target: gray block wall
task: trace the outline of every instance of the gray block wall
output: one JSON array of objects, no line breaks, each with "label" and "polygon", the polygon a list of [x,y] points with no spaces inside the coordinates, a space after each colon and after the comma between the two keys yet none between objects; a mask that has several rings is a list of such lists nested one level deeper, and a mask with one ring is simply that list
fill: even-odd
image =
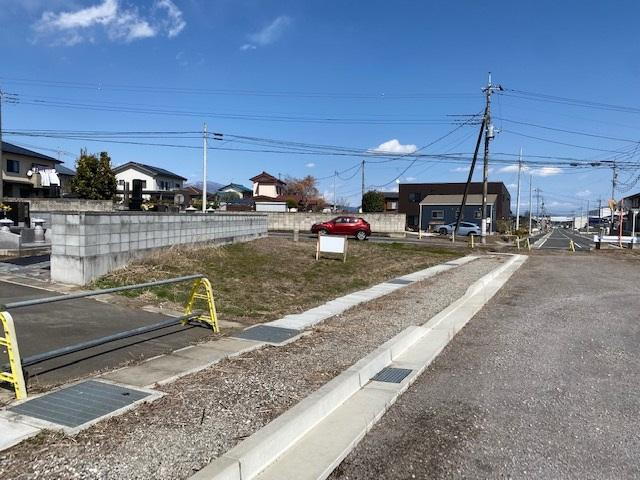
[{"label": "gray block wall", "polygon": [[110,213],[89,212],[85,213],[51,213],[51,280],[59,282],[78,285],[83,285],[110,271],[123,266],[134,259],[170,246],[203,243],[225,244],[251,240],[267,235],[267,215],[260,213],[228,212],[205,214],[171,214],[144,212],[118,212]]},{"label": "gray block wall", "polygon": [[380,234],[394,236],[405,236],[406,215],[395,213],[334,214],[330,213],[276,212],[268,212],[269,226],[269,230],[274,231],[292,231],[296,228],[301,231],[308,231],[314,223],[324,222],[343,215],[361,217],[370,223],[373,234]]}]

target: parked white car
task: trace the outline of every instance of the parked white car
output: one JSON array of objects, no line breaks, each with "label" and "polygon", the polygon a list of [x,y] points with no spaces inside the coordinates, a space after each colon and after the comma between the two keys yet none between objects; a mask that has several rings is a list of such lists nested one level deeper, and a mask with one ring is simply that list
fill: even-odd
[{"label": "parked white car", "polygon": [[[475,224],[467,222],[461,222],[458,231],[458,235],[464,236],[473,235],[480,235],[481,231],[480,227]],[[455,229],[456,224],[455,222],[450,224],[440,226],[438,230],[439,233],[444,235],[448,234],[452,234]]]}]

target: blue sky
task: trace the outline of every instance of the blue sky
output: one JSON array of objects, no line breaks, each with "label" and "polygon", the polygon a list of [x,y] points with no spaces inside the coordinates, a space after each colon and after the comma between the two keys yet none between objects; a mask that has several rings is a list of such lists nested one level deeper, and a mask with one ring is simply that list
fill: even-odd
[{"label": "blue sky", "polygon": [[[528,174],[533,172],[533,186],[541,189],[547,209],[555,213],[578,211],[584,203],[610,198],[611,168],[567,167],[568,157],[579,163],[614,158],[627,163],[618,176],[629,193],[636,192],[635,141],[640,137],[639,111],[565,102],[521,93],[527,92],[628,107],[639,106],[640,48],[636,26],[640,5],[634,1],[601,2],[567,1],[505,2],[451,1],[397,2],[190,0],[0,0],[0,40],[3,44],[0,89],[18,95],[19,103],[3,105],[3,130],[199,132],[206,121],[210,130],[226,134],[209,153],[209,180],[249,184],[249,178],[263,170],[284,176],[316,175],[329,200],[333,197],[333,174],[357,165],[365,152],[376,148],[401,155],[446,137],[419,152],[426,154],[460,153],[457,160],[405,157],[377,158],[366,164],[366,185],[392,191],[401,182],[466,180],[465,160],[473,149],[478,125],[459,125],[463,116],[483,110],[482,88],[489,72],[507,91],[493,97],[494,123],[499,132],[493,144],[490,179],[507,183],[515,199],[513,160],[522,146],[528,163],[522,183],[528,185]],[[62,151],[61,158],[70,166],[81,146],[93,151],[108,150],[115,164],[138,161],[165,167],[196,181],[202,175],[200,149],[114,143],[86,134],[82,140],[8,135],[4,139],[22,145]],[[267,147],[268,142],[241,140],[238,136],[347,147],[349,155],[299,154],[289,146]],[[337,195],[358,204],[360,176],[355,167],[337,178]],[[165,135],[163,138],[123,140],[200,147],[196,134]],[[281,153],[245,150],[275,150]]]}]

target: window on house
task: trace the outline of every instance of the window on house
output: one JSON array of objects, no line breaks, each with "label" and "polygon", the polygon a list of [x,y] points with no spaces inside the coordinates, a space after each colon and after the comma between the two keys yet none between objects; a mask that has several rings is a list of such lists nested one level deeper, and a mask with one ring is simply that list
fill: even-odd
[{"label": "window on house", "polygon": [[16,160],[13,160],[7,159],[6,165],[6,169],[7,173],[20,173],[20,162]]},{"label": "window on house", "polygon": [[421,199],[420,196],[421,196],[419,192],[410,192],[409,195],[409,202],[415,203],[419,203]]},{"label": "window on house", "polygon": [[444,211],[442,210],[433,210],[432,213],[432,219],[444,219]]},{"label": "window on house", "polygon": [[479,209],[474,212],[474,218],[477,219],[481,219],[482,215],[481,214],[481,209]]},{"label": "window on house", "polygon": [[180,188],[180,184],[179,183],[175,183],[175,188]]}]

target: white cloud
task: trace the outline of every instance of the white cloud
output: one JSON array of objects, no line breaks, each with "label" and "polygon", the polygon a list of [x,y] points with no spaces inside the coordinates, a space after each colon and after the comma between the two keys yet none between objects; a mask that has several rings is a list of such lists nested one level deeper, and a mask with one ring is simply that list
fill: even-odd
[{"label": "white cloud", "polygon": [[417,150],[417,146],[412,144],[408,144],[402,145],[397,139],[393,139],[379,145],[379,146],[373,149],[368,152],[377,153],[409,154],[414,152]]},{"label": "white cloud", "polygon": [[292,18],[286,15],[281,15],[275,19],[269,24],[259,31],[248,35],[249,43],[244,44],[239,48],[243,51],[254,50],[259,47],[263,47],[272,44],[282,37],[283,34],[292,23]]},{"label": "white cloud", "polygon": [[405,180],[407,182],[412,182],[418,179],[415,177],[406,177]]},{"label": "white cloud", "polygon": [[[551,176],[563,173],[562,172],[562,168],[550,166],[547,167],[531,168],[527,166],[522,166],[522,171],[534,176]],[[513,164],[500,168],[497,172],[504,173],[517,173],[519,168],[517,164]]]},{"label": "white cloud", "polygon": [[54,42],[69,46],[85,42],[93,42],[97,33],[102,31],[110,41],[119,41],[130,42],[134,40],[154,37],[158,35],[164,35],[170,38],[174,37],[182,31],[186,25],[181,12],[172,0],[155,0],[151,8],[147,9],[147,15],[142,15],[136,6],[124,7],[120,0],[104,0],[99,4],[80,9],[60,12],[45,11],[38,22],[33,27],[40,38],[55,38]]},{"label": "white cloud", "polygon": [[317,165],[315,163],[311,162],[304,165],[308,168],[313,168]]},{"label": "white cloud", "polygon": [[452,172],[466,172],[468,173],[470,167],[469,166],[466,166],[462,167],[457,167],[450,170]]},{"label": "white cloud", "polygon": [[542,168],[537,168],[530,171],[531,175],[538,176],[543,176],[543,177],[556,175],[562,173],[562,169],[557,167],[540,167]]},{"label": "white cloud", "polygon": [[578,197],[586,197],[590,195],[591,195],[592,192],[590,190],[586,189],[587,190],[580,191],[575,194]]},{"label": "white cloud", "polygon": [[517,184],[513,183],[511,183],[506,186],[509,188],[517,188]]}]

